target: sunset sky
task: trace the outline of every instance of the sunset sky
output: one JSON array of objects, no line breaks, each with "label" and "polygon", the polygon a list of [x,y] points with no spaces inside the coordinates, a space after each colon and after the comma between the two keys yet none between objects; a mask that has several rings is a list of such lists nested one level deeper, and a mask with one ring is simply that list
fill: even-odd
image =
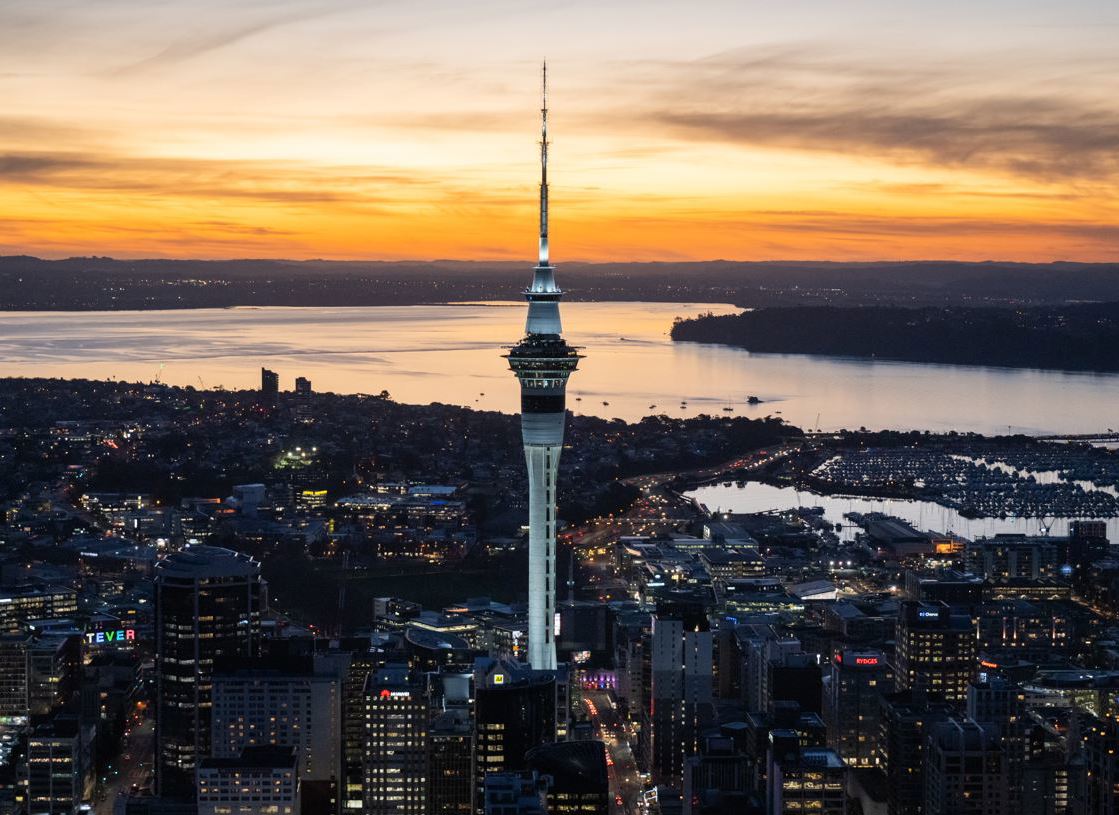
[{"label": "sunset sky", "polygon": [[185,0],[0,0],[0,253],[44,256],[533,259],[540,59],[549,60],[554,260],[794,259],[1119,260],[1119,14],[1117,0],[820,0],[569,1]]}]

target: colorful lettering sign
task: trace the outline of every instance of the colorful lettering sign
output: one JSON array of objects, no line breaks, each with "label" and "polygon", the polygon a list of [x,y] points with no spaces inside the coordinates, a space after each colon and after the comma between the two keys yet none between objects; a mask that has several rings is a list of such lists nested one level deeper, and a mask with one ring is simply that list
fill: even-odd
[{"label": "colorful lettering sign", "polygon": [[133,643],[136,639],[136,634],[135,629],[127,628],[129,629],[121,629],[90,632],[84,634],[88,645],[93,645]]}]

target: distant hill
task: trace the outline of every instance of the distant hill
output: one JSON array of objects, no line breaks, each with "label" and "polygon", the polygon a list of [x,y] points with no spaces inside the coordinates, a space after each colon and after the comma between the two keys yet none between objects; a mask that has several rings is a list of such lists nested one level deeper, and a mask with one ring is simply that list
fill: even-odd
[{"label": "distant hill", "polygon": [[1010,308],[790,307],[767,308],[729,316],[703,316],[676,322],[671,333],[673,340],[726,344],[757,352],[831,355],[937,363],[1104,372],[1119,372],[1119,302],[1055,307]]},{"label": "distant hill", "polygon": [[[18,310],[152,309],[245,306],[326,306],[440,303],[467,300],[518,299],[530,275],[531,263],[444,261],[423,262],[238,260],[234,261],[165,260],[119,260],[98,257],[46,260],[25,256],[0,257],[0,309]],[[793,305],[1040,305],[1079,302],[1119,301],[1119,264],[1075,264],[964,263],[944,261],[862,263],[706,261],[649,263],[560,263],[559,280],[571,299],[727,302],[746,307]]]}]

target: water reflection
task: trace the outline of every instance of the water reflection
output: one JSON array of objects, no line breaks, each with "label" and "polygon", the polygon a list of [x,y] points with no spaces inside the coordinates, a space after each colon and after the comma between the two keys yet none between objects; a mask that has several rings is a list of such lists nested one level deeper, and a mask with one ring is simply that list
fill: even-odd
[{"label": "water reflection", "polygon": [[[399,401],[418,403],[440,401],[511,412],[519,409],[518,386],[500,357],[502,345],[514,343],[523,331],[524,303],[352,308],[250,308],[136,312],[0,313],[0,375],[111,378],[197,386],[257,387],[261,365],[277,370],[286,389],[298,374],[312,379],[317,390],[376,393],[386,388]],[[891,428],[996,432],[1095,432],[1115,424],[1114,404],[1119,403],[1119,376],[898,363],[772,354],[759,355],[721,346],[671,342],[667,335],[674,317],[706,312],[733,313],[729,305],[682,303],[564,303],[565,334],[573,344],[585,346],[587,356],[569,387],[569,405],[576,411],[632,420],[651,413],[765,416],[772,413],[805,428]],[[759,395],[763,404],[747,405],[748,395]]]},{"label": "water reflection", "polygon": [[[847,513],[881,512],[904,519],[918,529],[955,533],[970,539],[1004,533],[1042,534],[1044,528],[1041,519],[1011,518],[964,518],[955,511],[931,502],[922,501],[835,496],[823,496],[789,487],[779,487],[756,482],[745,482],[743,486],[720,484],[703,486],[688,494],[712,511],[751,513],[813,507],[823,507],[825,519],[834,524],[842,524],[841,539],[850,540],[860,530],[843,517]],[[1068,534],[1068,519],[1045,519],[1051,533],[1057,535]],[[1107,519],[1108,537],[1114,541],[1119,533],[1119,519]]]}]

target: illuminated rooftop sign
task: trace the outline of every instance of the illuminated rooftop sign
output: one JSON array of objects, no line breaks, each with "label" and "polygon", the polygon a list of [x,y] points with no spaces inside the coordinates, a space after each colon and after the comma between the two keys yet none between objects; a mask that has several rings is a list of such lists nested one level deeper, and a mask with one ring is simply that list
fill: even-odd
[{"label": "illuminated rooftop sign", "polygon": [[136,640],[136,630],[131,628],[91,632],[85,634],[87,644],[93,645],[131,643]]}]

